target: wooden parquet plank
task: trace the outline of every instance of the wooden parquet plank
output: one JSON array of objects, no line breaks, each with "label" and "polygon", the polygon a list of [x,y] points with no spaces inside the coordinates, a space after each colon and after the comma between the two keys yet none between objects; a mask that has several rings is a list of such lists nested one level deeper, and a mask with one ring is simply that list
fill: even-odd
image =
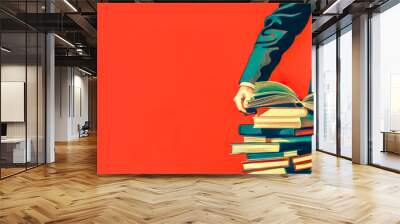
[{"label": "wooden parquet plank", "polygon": [[372,167],[355,165],[348,161],[317,152],[314,155],[314,173],[310,175],[276,176],[256,176],[222,175],[218,176],[198,175],[120,175],[98,176],[96,172],[96,138],[94,136],[65,144],[57,144],[56,153],[57,162],[31,170],[25,173],[0,181],[0,223],[154,223],[285,223],[385,223],[400,223],[400,175]]}]

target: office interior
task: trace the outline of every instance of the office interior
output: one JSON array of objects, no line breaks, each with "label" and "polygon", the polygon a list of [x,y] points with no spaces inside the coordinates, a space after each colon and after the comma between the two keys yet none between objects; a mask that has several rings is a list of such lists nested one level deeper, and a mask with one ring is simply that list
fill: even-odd
[{"label": "office interior", "polygon": [[[62,1],[5,0],[0,2],[0,36],[1,54],[0,58],[1,70],[0,76],[1,86],[1,116],[0,178],[3,179],[39,166],[56,162],[54,145],[58,142],[65,142],[75,140],[87,135],[89,131],[95,133],[97,124],[96,112],[96,39],[91,37],[96,36],[96,24],[95,1],[79,1],[75,6]],[[77,14],[78,8],[88,15]],[[86,30],[82,29],[84,23]]]},{"label": "office interior", "polygon": [[[400,48],[396,41],[400,34],[394,27],[396,22],[400,20],[400,5],[389,1],[371,8],[366,15],[361,15],[356,23],[358,27],[354,28],[354,19],[350,19],[350,15],[343,15],[338,21],[336,29],[324,31],[313,39],[313,58],[318,97],[316,149],[360,164],[360,150],[364,150],[364,157],[361,164],[367,164],[396,172],[400,170],[399,118],[400,104],[396,97],[399,93],[399,68],[395,54]],[[358,132],[357,127],[353,126],[353,118],[362,117],[365,130],[362,134],[364,144],[362,148],[353,147],[354,140],[352,135]],[[358,107],[361,105],[363,111],[353,111],[354,106]],[[355,77],[363,68],[364,77]],[[356,97],[354,91],[362,91],[362,96]],[[352,102],[355,98],[359,102]]]},{"label": "office interior", "polygon": [[[96,142],[97,118],[97,83],[96,56],[97,2],[115,3],[124,2],[161,2],[165,1],[61,0],[1,0],[0,5],[0,67],[0,102],[1,137],[0,152],[0,185],[5,186],[15,178],[23,177],[26,184],[35,170],[56,169],[59,157],[63,159],[63,169],[69,166],[74,173],[77,164],[73,161],[69,164],[64,162],[72,160],[81,150],[86,138]],[[400,4],[395,0],[305,0],[300,2],[311,4],[313,16],[312,62],[313,89],[316,94],[315,134],[313,138],[313,148],[318,158],[313,172],[319,174],[327,173],[331,176],[315,180],[320,184],[331,178],[337,180],[329,182],[327,189],[333,189],[336,183],[346,182],[346,186],[339,189],[346,193],[354,183],[347,183],[349,175],[357,175],[350,181],[355,181],[371,176],[371,172],[388,178],[379,180],[379,184],[390,184],[390,178],[400,172],[400,102],[397,97],[400,93],[400,65],[397,54],[400,50],[400,32],[397,24],[400,19]],[[83,183],[74,179],[68,183],[76,184],[75,188],[79,190]],[[91,183],[95,187],[102,182],[95,178]],[[47,175],[42,175],[43,181],[52,179]],[[155,182],[162,177],[155,176],[151,181]],[[286,183],[281,178],[274,183]],[[91,164],[90,170],[95,170],[95,164]],[[321,155],[325,163],[320,166]],[[361,171],[358,165],[368,168]],[[83,178],[91,176],[85,172]],[[140,186],[147,186],[140,180]],[[265,2],[261,1],[240,1],[245,2]],[[362,172],[369,172],[364,177]],[[370,185],[375,186],[371,180]],[[394,187],[386,189],[399,189]]]}]

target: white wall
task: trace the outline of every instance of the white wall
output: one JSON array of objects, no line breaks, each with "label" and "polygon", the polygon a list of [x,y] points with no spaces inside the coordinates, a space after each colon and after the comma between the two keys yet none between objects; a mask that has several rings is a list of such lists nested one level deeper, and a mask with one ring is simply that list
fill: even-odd
[{"label": "white wall", "polygon": [[[2,82],[22,82],[26,83],[26,107],[22,108],[24,113],[26,109],[27,119],[25,122],[7,122],[7,137],[12,138],[23,138],[27,136],[31,145],[30,146],[32,153],[32,161],[35,162],[37,157],[40,163],[44,163],[45,138],[44,140],[45,131],[44,126],[45,126],[44,109],[45,104],[44,102],[45,98],[44,93],[45,92],[44,77],[41,66],[37,67],[28,65],[26,68],[25,64],[11,63],[1,65],[1,74]],[[1,108],[1,110],[6,110],[10,108]],[[38,158],[36,153],[39,153]]]},{"label": "white wall", "polygon": [[[26,73],[25,69],[25,64],[23,65],[13,64],[9,64],[7,65],[2,65],[1,68],[1,80],[4,81],[18,81],[25,82],[25,77]],[[26,126],[24,122],[14,122],[12,123],[7,123],[7,137],[25,137],[25,126]],[[7,108],[1,108],[2,110]],[[29,67],[28,70],[30,69]]]},{"label": "white wall", "polygon": [[69,93],[70,77],[70,73],[69,68],[65,67],[56,67],[55,70],[55,141],[66,141],[70,138],[68,134],[70,129],[68,121],[69,121]]},{"label": "white wall", "polygon": [[55,121],[56,125],[55,138],[56,141],[67,141],[79,138],[78,125],[83,125],[85,121],[88,121],[88,77],[75,68],[69,67],[56,67],[55,100]]},{"label": "white wall", "polygon": [[[25,79],[26,73],[26,69],[25,65],[13,64],[6,64],[1,66],[1,81],[6,82],[14,81],[23,82],[27,83]],[[7,124],[7,133],[8,137],[25,137],[25,122],[12,122]],[[36,67],[32,66],[27,66],[27,72],[29,83],[30,84],[36,85],[36,81],[32,83],[33,78],[28,76],[32,75],[36,76]],[[27,96],[36,98],[36,89],[29,88],[28,91]],[[36,114],[28,113],[28,122],[34,121],[36,124]],[[36,108],[36,104],[34,105],[27,105],[30,106]],[[27,99],[28,102],[34,101],[31,99]],[[32,125],[28,125],[28,128],[34,126]],[[33,90],[35,92],[30,92],[29,90]],[[30,117],[30,115],[34,115],[34,117]],[[7,108],[2,108],[3,111]]]}]

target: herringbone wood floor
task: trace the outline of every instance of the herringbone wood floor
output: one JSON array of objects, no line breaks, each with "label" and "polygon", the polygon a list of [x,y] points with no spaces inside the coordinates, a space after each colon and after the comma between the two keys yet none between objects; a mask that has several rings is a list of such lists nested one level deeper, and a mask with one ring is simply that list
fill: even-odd
[{"label": "herringbone wood floor", "polygon": [[377,224],[400,223],[400,175],[366,166],[353,165],[348,161],[317,152],[314,156],[314,171],[313,175],[281,176],[213,176],[202,175],[176,176],[96,176],[96,139],[92,137],[80,141],[57,145],[57,163],[40,167],[10,178],[0,181],[0,223],[214,223],[359,223],[370,223]]}]

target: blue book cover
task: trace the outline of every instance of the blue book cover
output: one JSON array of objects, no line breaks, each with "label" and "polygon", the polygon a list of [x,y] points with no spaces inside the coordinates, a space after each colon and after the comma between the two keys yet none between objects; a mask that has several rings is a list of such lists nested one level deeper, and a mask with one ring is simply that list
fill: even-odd
[{"label": "blue book cover", "polygon": [[291,137],[295,136],[295,131],[296,129],[289,128],[285,129],[273,129],[259,128],[255,128],[254,129],[253,124],[241,124],[239,127],[239,134],[245,136],[259,136],[276,137]]},{"label": "blue book cover", "polygon": [[286,157],[288,152],[289,153],[293,151],[296,151],[296,155],[299,156],[312,153],[311,152],[311,148],[306,148],[302,149],[295,149],[284,152],[280,152],[262,153],[247,153],[247,159],[250,160],[255,160],[273,158],[282,157]]}]

